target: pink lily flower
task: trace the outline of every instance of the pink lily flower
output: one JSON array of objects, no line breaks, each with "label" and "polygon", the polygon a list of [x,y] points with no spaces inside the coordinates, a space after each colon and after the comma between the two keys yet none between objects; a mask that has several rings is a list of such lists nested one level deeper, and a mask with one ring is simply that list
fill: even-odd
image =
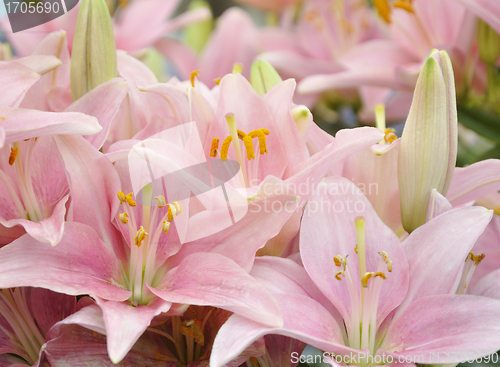
[{"label": "pink lily flower", "polygon": [[491,0],[456,0],[465,6],[468,10],[483,20],[487,23],[499,33],[500,33],[500,5],[497,1]]},{"label": "pink lily flower", "polygon": [[[269,258],[257,261],[251,272],[272,290],[281,310],[284,320],[284,327],[272,329],[238,316],[231,316],[220,330],[212,350],[211,365],[221,367],[259,336],[270,334],[279,334],[297,339],[330,353],[343,357],[343,363],[364,366],[370,364],[389,364],[408,357],[419,363],[430,363],[439,355],[439,363],[459,362],[461,352],[473,359],[494,352],[500,347],[500,301],[485,297],[455,294],[460,286],[464,271],[464,260],[490,220],[493,213],[481,207],[463,208],[447,212],[415,230],[401,243],[397,236],[381,221],[367,199],[353,183],[341,177],[330,177],[323,182],[310,200],[302,222],[300,237],[301,258],[306,271],[300,271],[300,266],[287,259]],[[306,286],[312,280],[322,295],[316,297],[316,289]]]},{"label": "pink lily flower", "polygon": [[[302,93],[309,93],[341,88],[354,88],[362,86],[385,87],[397,90],[410,91],[416,83],[418,72],[429,53],[434,48],[446,49],[452,58],[456,77],[457,85],[460,91],[464,86],[472,85],[476,88],[484,89],[485,75],[480,66],[475,69],[474,80],[470,80],[467,69],[477,56],[477,51],[473,46],[474,17],[460,4],[455,0],[445,0],[437,2],[430,0],[418,0],[404,8],[396,7],[387,15],[391,22],[389,26],[392,40],[384,41],[375,40],[363,43],[351,49],[345,58],[345,71],[333,74],[319,73],[303,80],[298,87]],[[405,108],[408,112],[411,94],[407,93]],[[446,13],[450,16],[444,18],[434,19],[437,15]],[[373,116],[371,108],[365,113]],[[385,52],[378,52],[382,48]],[[376,58],[373,54],[377,50]],[[403,115],[405,110],[400,109]]]},{"label": "pink lily flower", "polygon": [[[182,315],[174,316],[159,316],[133,346],[131,350],[118,366],[156,366],[160,365],[175,366],[180,364],[191,367],[200,366],[207,366],[214,340],[219,329],[232,313],[224,310],[211,307],[190,306]],[[60,322],[51,330],[50,340],[45,347],[48,360],[54,365],[85,363],[92,365],[107,366],[114,366],[107,354],[105,331],[103,325],[93,325],[94,332],[73,323],[79,323],[85,313],[102,313],[97,306],[89,306],[79,313]],[[256,342],[228,366],[235,367],[245,361],[249,356],[263,354],[264,344]]]},{"label": "pink lily flower", "polygon": [[195,51],[180,41],[170,38],[162,38],[155,43],[155,47],[176,67],[181,79],[188,81],[193,70],[199,70],[198,80],[210,87],[215,86],[215,80],[227,74],[232,72],[234,64],[239,63],[243,65],[243,75],[248,78],[250,74],[250,66],[260,51],[260,47],[258,39],[258,30],[248,13],[238,8],[230,8],[224,12],[218,20],[216,29],[212,33],[203,50],[201,55],[197,55]]},{"label": "pink lily flower", "polygon": [[[0,244],[5,245],[26,232],[39,241],[49,243],[53,246],[57,244],[61,238],[64,227],[68,186],[56,146],[51,135],[60,134],[69,134],[92,135],[86,138],[98,148],[103,144],[109,130],[109,125],[126,94],[127,87],[123,80],[116,78],[96,88],[68,107],[65,112],[57,113],[9,107],[0,107],[0,127],[1,133],[0,150],[0,176],[1,196],[5,203],[0,212]],[[24,92],[19,96],[15,105],[23,105],[50,109],[51,98],[44,98],[59,87],[52,88],[52,83],[59,79],[64,79],[64,69],[60,73],[56,70],[44,75],[27,94],[27,100],[22,100]],[[48,36],[40,45],[39,52],[54,52],[65,45],[64,33],[57,32]],[[57,60],[57,66],[62,63],[53,56],[32,56],[27,58]]]},{"label": "pink lily flower", "polygon": [[[354,0],[334,3],[324,2],[308,2],[302,12],[297,25],[291,26],[295,10],[292,6],[282,17],[282,27],[278,29],[270,28],[262,31],[261,41],[266,52],[258,56],[272,63],[283,76],[296,78],[299,83],[298,94],[304,104],[310,105],[317,100],[319,92],[335,88],[345,91],[352,89],[353,85],[338,85],[321,89],[322,82],[316,77],[313,89],[303,85],[302,80],[308,80],[318,75],[326,76],[327,80],[332,75],[339,75],[339,79],[351,69],[356,69],[358,79],[364,78],[366,71],[371,69],[381,61],[373,59],[383,58],[383,64],[401,62],[401,56],[394,60],[385,54],[395,55],[394,47],[391,41],[387,40],[387,31],[368,6]],[[403,92],[395,94],[390,85],[376,86],[357,84],[358,91],[363,103],[363,109],[358,116],[364,121],[373,121],[373,107],[380,103],[386,104],[389,119],[402,119],[408,110],[411,96]],[[369,58],[359,52],[366,45],[372,45]],[[379,73],[376,77],[383,78]]]},{"label": "pink lily flower", "polygon": [[0,290],[0,366],[43,366],[46,361],[45,345],[52,338],[49,336],[52,326],[77,311],[76,297],[66,295],[39,288],[17,288]]},{"label": "pink lily flower", "polygon": [[495,298],[500,300],[500,288],[497,281],[500,270],[500,219],[499,215],[500,201],[500,195],[496,193],[488,196],[476,201],[476,205],[481,205],[491,209],[495,210],[495,215],[483,234],[481,235],[473,249],[476,258],[468,264],[471,269],[467,281],[465,289],[466,293]]},{"label": "pink lily flower", "polygon": [[0,61],[0,76],[5,83],[5,87],[0,93],[0,106],[9,107],[18,107],[25,97],[30,88],[37,83],[42,75],[62,64],[56,57],[35,55],[13,61]]},{"label": "pink lily flower", "polygon": [[2,245],[10,242],[24,232],[19,229],[18,224],[34,238],[40,241],[56,245],[61,238],[64,225],[65,205],[68,198],[66,179],[59,160],[57,150],[51,138],[51,134],[95,134],[102,129],[95,118],[81,113],[70,112],[66,113],[56,113],[1,107],[0,112],[1,117],[0,128],[5,131],[4,148],[0,149],[0,193],[3,203],[0,213],[0,241]]},{"label": "pink lily flower", "polygon": [[[171,304],[208,305],[225,309],[266,324],[280,326],[281,318],[275,301],[262,285],[249,276],[247,272],[252,266],[255,252],[274,236],[291,214],[284,211],[265,213],[261,203],[251,204],[247,216],[228,229],[206,238],[181,245],[176,237],[177,228],[171,220],[181,215],[182,209],[178,203],[167,204],[159,198],[162,205],[156,207],[137,205],[132,195],[122,194],[119,176],[108,159],[80,136],[54,136],[70,185],[71,202],[62,239],[55,248],[45,249],[36,241],[26,235],[0,249],[0,287],[10,287],[28,284],[72,295],[88,294],[95,298],[102,314],[82,322],[83,326],[98,324],[105,326],[109,356],[115,364],[122,360],[130,349],[148,327],[155,316],[170,311],[174,314],[180,311]],[[271,199],[284,207],[291,201],[297,203],[294,197],[282,196]],[[235,238],[247,238],[243,246],[235,246]],[[128,185],[124,176],[123,185]]]},{"label": "pink lily flower", "polygon": [[70,56],[67,41],[66,32],[62,31],[57,31],[49,34],[38,44],[32,55],[49,56],[57,57],[60,61],[60,65],[53,70],[43,75],[37,83],[31,88],[27,92],[20,106],[29,109],[34,109],[42,111],[61,112],[73,102],[71,97],[70,88]]},{"label": "pink lily flower", "polygon": [[[310,121],[309,133],[301,134],[291,113],[292,99],[295,87],[294,80],[287,80],[275,86],[262,97],[256,93],[249,82],[240,74],[228,74],[222,78],[219,85],[210,92],[200,81],[193,80],[194,87],[188,87],[187,95],[169,84],[159,84],[141,88],[149,94],[157,94],[179,107],[178,115],[184,123],[195,120],[203,145],[204,156],[207,161],[219,157],[223,161],[228,158],[238,162],[242,169],[238,175],[227,184],[237,190],[246,191],[246,195],[251,202],[257,202],[269,196],[285,194],[300,195],[301,206],[305,203],[312,186],[322,178],[335,163],[339,162],[350,154],[380,140],[382,134],[374,128],[366,128],[340,131],[335,138],[325,138],[314,123]],[[274,255],[280,256],[292,238],[296,235],[299,228],[301,211],[296,211],[292,220],[268,248]],[[134,140],[129,143],[120,142],[109,150],[110,155],[128,154],[128,150],[139,140]],[[312,156],[308,148],[311,136],[321,150]],[[154,127],[147,127],[140,137],[150,136],[157,129],[165,129],[161,124]],[[172,113],[169,106],[165,114]],[[242,140],[247,133],[250,139]]]},{"label": "pink lily flower", "polygon": [[[209,11],[204,8],[186,12],[170,21],[166,20],[172,16],[180,2],[179,0],[166,1],[158,0],[135,0],[118,12],[114,20],[115,39],[117,48],[132,53],[139,52],[155,43],[159,38],[168,33],[183,27],[188,24],[206,19],[210,16]],[[66,32],[68,45],[71,51],[78,12],[79,4],[67,14],[44,24],[18,33],[12,33],[9,21],[6,16],[1,20],[0,24],[8,40],[20,56],[31,55],[44,37],[49,33],[62,30]]]}]

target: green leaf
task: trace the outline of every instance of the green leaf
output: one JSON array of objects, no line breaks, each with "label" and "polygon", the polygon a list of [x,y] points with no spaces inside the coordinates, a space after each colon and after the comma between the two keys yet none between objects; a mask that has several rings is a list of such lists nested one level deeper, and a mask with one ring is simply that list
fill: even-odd
[{"label": "green leaf", "polygon": [[494,113],[477,108],[470,108],[459,106],[458,109],[458,119],[463,125],[479,134],[499,144],[500,144],[500,116]]}]

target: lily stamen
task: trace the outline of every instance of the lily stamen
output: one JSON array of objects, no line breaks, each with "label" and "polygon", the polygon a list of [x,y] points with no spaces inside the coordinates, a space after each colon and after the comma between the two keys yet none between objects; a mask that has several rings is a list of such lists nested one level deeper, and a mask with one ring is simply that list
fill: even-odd
[{"label": "lily stamen", "polygon": [[210,157],[216,158],[215,157],[217,156],[219,143],[219,139],[218,137],[214,137],[212,140],[212,142],[210,152]]},{"label": "lily stamen", "polygon": [[11,151],[9,156],[9,160],[8,161],[10,166],[14,165],[19,149],[18,147],[11,147]]},{"label": "lily stamen", "polygon": [[124,224],[127,224],[128,223],[128,219],[129,215],[127,213],[123,213],[119,214],[119,216],[120,221]]},{"label": "lily stamen", "polygon": [[401,1],[395,1],[393,4],[394,7],[403,9],[410,13],[414,14],[414,10],[410,2],[408,1],[403,1],[399,0]]},{"label": "lily stamen", "polygon": [[463,269],[461,279],[456,291],[456,294],[465,294],[468,286],[476,268],[485,257],[485,253],[476,255],[471,251],[468,255],[465,260],[465,264]]},{"label": "lily stamen", "polygon": [[200,70],[195,70],[191,72],[190,79],[191,84],[194,89],[195,85],[196,77],[199,76],[200,72]]},{"label": "lily stamen", "polygon": [[386,275],[384,273],[380,272],[367,272],[363,277],[361,280],[361,283],[364,288],[368,288],[368,280],[373,277],[379,277],[383,279],[384,280],[386,279]]},{"label": "lily stamen", "polygon": [[383,261],[387,264],[387,268],[388,272],[392,272],[392,262],[389,257],[388,253],[385,251],[380,251],[379,254],[383,257]]},{"label": "lily stamen", "polygon": [[137,232],[135,238],[135,244],[137,247],[141,247],[142,243],[144,240],[146,235],[148,235],[148,233],[144,230],[143,226],[140,226],[140,228]]},{"label": "lily stamen", "polygon": [[230,145],[232,141],[232,136],[230,135],[227,137],[226,137],[222,144],[221,149],[220,156],[221,154],[221,159],[222,161],[226,161],[227,159],[229,148]]},{"label": "lily stamen", "polygon": [[166,202],[164,196],[162,195],[160,195],[155,197],[152,199],[158,201],[158,208],[162,208],[166,206]]}]

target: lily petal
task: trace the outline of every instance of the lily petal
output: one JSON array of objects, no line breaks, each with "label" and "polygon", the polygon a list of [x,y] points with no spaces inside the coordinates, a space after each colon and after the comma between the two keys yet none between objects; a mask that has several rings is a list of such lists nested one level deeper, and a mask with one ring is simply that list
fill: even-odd
[{"label": "lily petal", "polygon": [[146,306],[141,305],[136,307],[127,302],[106,301],[96,296],[96,303],[101,307],[106,328],[108,354],[113,363],[118,363],[123,359],[150,324],[153,318],[163,312],[167,312],[170,308],[172,304],[161,299],[156,299]]},{"label": "lily petal", "polygon": [[490,193],[500,191],[500,161],[496,159],[490,159],[481,161],[464,168],[456,168],[455,173],[451,182],[450,188],[446,196],[449,201],[455,206],[476,200]]},{"label": "lily petal", "polygon": [[[477,240],[492,218],[492,212],[482,207],[471,207],[452,210],[437,217],[415,230],[403,243],[410,266],[410,284],[407,296],[398,309],[398,314],[418,299],[428,296],[455,293],[460,280],[465,259]],[[439,283],[432,280],[439,278]]]},{"label": "lily petal", "polygon": [[244,318],[238,315],[231,316],[218,332],[213,347],[210,361],[210,365],[214,367],[224,366],[228,362],[237,357],[256,340],[264,335],[273,334],[288,336],[302,341],[318,348],[338,353],[356,353],[356,351],[344,346],[342,335],[339,325],[321,305],[312,299],[299,294],[276,294],[275,297],[280,307],[285,323],[282,328],[272,328]]},{"label": "lily petal", "polygon": [[255,280],[243,269],[230,259],[216,253],[196,253],[186,257],[178,266],[167,273],[160,283],[155,288],[148,286],[151,291],[159,297],[169,302],[198,305],[208,305],[225,309],[244,316],[252,320],[277,327],[283,325],[278,306],[263,284]]},{"label": "lily petal", "polygon": [[60,134],[71,134],[88,135],[95,134],[102,130],[96,118],[79,113],[72,112],[58,113],[7,107],[0,107],[0,126],[5,130],[6,134],[5,143],[11,143],[41,136]]},{"label": "lily petal", "polygon": [[500,326],[498,322],[500,315],[500,301],[488,298],[468,295],[441,295],[422,298],[411,304],[400,316],[393,320],[388,330],[381,349],[394,352],[397,356],[421,356],[419,363],[434,363],[432,358],[438,354],[440,363],[460,362],[464,355],[469,359],[474,359],[496,352],[500,341]]},{"label": "lily petal", "polygon": [[101,148],[105,141],[110,131],[111,123],[117,112],[128,91],[128,86],[124,79],[120,78],[115,78],[98,86],[87,93],[76,101],[65,110],[65,112],[79,112],[96,117],[102,129],[98,134],[87,136],[86,139],[97,149]]},{"label": "lily petal", "polygon": [[2,62],[0,64],[0,77],[2,81],[2,88],[0,92],[0,105],[2,106],[17,107],[22,101],[28,89],[36,83],[39,79],[40,75],[28,67],[17,63],[9,62]]},{"label": "lily petal", "polygon": [[102,241],[96,231],[84,224],[66,222],[64,234],[58,246],[48,248],[28,235],[25,235],[0,249],[0,288],[27,286],[47,288],[57,292],[73,295],[87,294],[99,296],[107,299],[121,301],[128,299],[132,293],[118,285],[123,283],[120,265],[115,255]]},{"label": "lily petal", "polygon": [[56,246],[60,241],[63,235],[66,211],[66,203],[70,195],[67,195],[58,202],[50,218],[35,222],[21,218],[19,219],[14,219],[2,222],[1,224],[6,227],[11,228],[17,225],[21,225],[29,235],[38,241],[45,243],[48,243],[52,246]]},{"label": "lily petal", "polygon": [[[380,252],[385,251],[394,264],[392,272],[388,273],[381,290],[377,312],[377,322],[379,323],[394,309],[402,302],[407,291],[409,280],[408,265],[404,251],[399,239],[390,228],[385,225],[378,216],[370,203],[358,187],[344,177],[334,176],[326,178],[319,186],[309,201],[304,214],[300,234],[300,250],[304,266],[315,283],[321,291],[339,311],[344,320],[349,319],[352,305],[348,284],[344,281],[337,281],[335,277],[338,270],[334,263],[333,258],[338,255],[345,256],[349,255],[349,260],[358,258],[354,248],[357,242],[355,220],[360,216],[365,218],[366,234],[366,270],[372,272],[377,270],[381,257]],[[352,283],[361,285],[358,273],[358,265],[356,259],[349,262]]]}]

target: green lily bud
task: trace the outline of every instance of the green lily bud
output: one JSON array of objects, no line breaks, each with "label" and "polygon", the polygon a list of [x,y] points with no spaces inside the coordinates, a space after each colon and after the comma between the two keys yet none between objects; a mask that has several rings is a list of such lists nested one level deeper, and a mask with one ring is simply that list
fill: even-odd
[{"label": "green lily bud", "polygon": [[105,0],[83,0],[80,7],[76,26],[71,59],[71,87],[73,99],[76,100],[89,91],[99,85],[117,76],[117,63],[116,48],[112,23],[109,11]]},{"label": "green lily bud", "polygon": [[448,191],[456,162],[458,144],[456,98],[453,71],[451,61],[446,51],[433,50],[422,68],[417,82],[411,107],[402,136],[398,164],[398,177],[401,201],[402,222],[405,230],[411,232],[425,223],[431,191],[435,189],[444,196]]},{"label": "green lily bud", "polygon": [[270,63],[264,60],[258,60],[252,63],[251,70],[251,83],[254,89],[258,94],[262,96],[267,93],[270,89],[282,81],[280,76]]},{"label": "green lily bud", "polygon": [[489,65],[496,65],[497,62],[500,56],[500,36],[495,30],[482,20],[479,20],[478,27],[478,43],[479,53],[481,60],[485,63]]},{"label": "green lily bud", "polygon": [[[200,53],[204,47],[207,41],[211,34],[213,27],[213,16],[209,17],[211,18],[199,22],[193,23],[185,27],[184,32],[184,37],[185,43],[195,50],[196,52]],[[194,0],[190,2],[188,7],[188,11],[198,9],[204,7],[210,10],[212,14],[210,5],[207,1],[203,0]]]}]

